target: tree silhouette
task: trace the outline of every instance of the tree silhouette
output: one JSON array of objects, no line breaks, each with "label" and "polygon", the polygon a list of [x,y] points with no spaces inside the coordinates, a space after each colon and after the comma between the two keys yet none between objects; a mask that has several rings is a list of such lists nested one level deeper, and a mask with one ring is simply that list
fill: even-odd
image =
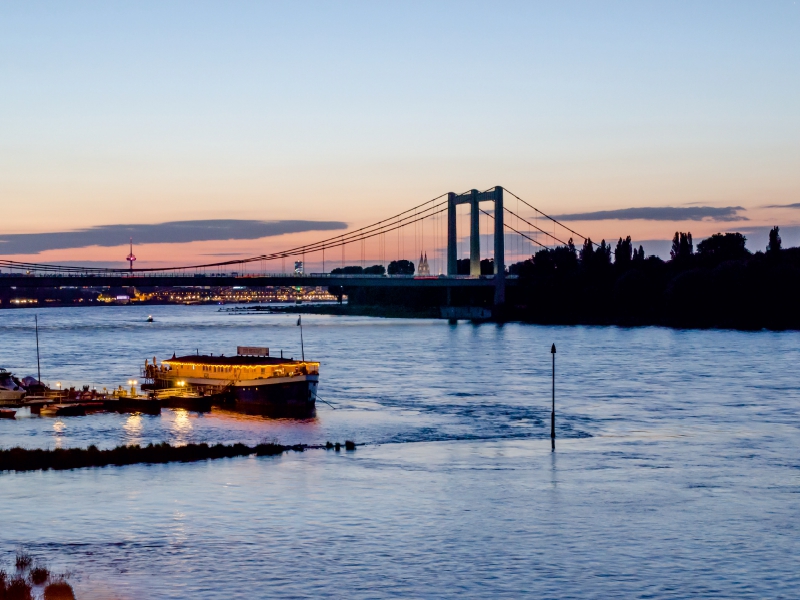
[{"label": "tree silhouette", "polygon": [[769,242],[767,248],[767,253],[772,254],[776,254],[780,253],[781,247],[781,239],[779,235],[779,227],[775,226],[770,230],[769,235]]},{"label": "tree silhouette", "polygon": [[610,244],[606,244],[605,240],[603,239],[600,245],[595,252],[595,260],[598,265],[607,265],[611,264],[611,248]]},{"label": "tree silhouette", "polygon": [[336,275],[355,275],[364,273],[364,269],[360,266],[346,266],[344,267],[334,268],[331,272],[331,274]]},{"label": "tree silhouette", "polygon": [[574,270],[578,264],[578,255],[572,239],[571,238],[566,246],[558,246],[554,248],[544,248],[536,252],[533,258],[533,265],[540,271],[558,270],[565,271]]},{"label": "tree silhouette", "polygon": [[698,256],[707,261],[717,264],[724,261],[731,260],[741,260],[750,256],[750,252],[745,247],[746,241],[746,237],[740,233],[717,233],[699,243],[697,249]]},{"label": "tree silhouette", "polygon": [[[641,245],[635,250],[624,236],[616,244],[614,269],[608,266],[611,247],[604,242],[597,246],[586,240],[581,249],[579,265],[573,271],[563,270],[559,257],[571,254],[566,247],[539,250],[533,258],[510,266],[510,272],[519,274],[519,285],[508,290],[508,315],[535,323],[644,325],[651,324],[685,327],[732,327],[750,330],[763,328],[800,330],[800,314],[797,310],[796,299],[800,294],[800,248],[781,248],[778,227],[772,229],[766,255],[761,252],[753,254],[746,249],[746,237],[739,233],[719,233],[701,241],[695,246],[690,232],[676,232],[673,241],[672,260],[666,263],[655,256],[647,258]],[[629,255],[632,268],[616,268],[616,264],[624,264]],[[768,260],[779,252],[780,260]]]},{"label": "tree silhouette", "polygon": [[594,255],[594,245],[591,238],[586,238],[580,252],[580,263],[587,265],[591,263],[593,259]]},{"label": "tree silhouette", "polygon": [[396,261],[391,261],[388,267],[388,274],[391,275],[399,274],[400,275],[413,275],[415,271],[415,267],[413,262],[406,260],[400,260]]},{"label": "tree silhouette", "polygon": [[614,252],[615,258],[615,264],[623,267],[628,265],[632,261],[633,255],[633,248],[631,238],[632,237],[628,236],[624,239],[620,237]]},{"label": "tree silhouette", "polygon": [[694,252],[692,237],[691,232],[686,233],[680,232],[675,232],[672,243],[672,248],[670,253],[672,260],[684,260],[690,257]]}]

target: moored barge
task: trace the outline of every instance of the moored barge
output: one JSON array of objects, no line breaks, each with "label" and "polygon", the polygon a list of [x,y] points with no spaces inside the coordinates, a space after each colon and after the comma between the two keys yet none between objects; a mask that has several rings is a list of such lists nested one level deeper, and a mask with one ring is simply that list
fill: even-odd
[{"label": "moored barge", "polygon": [[158,363],[154,356],[152,365],[146,360],[142,375],[147,381],[143,389],[162,390],[176,388],[194,388],[203,394],[215,397],[222,403],[234,404],[238,409],[278,416],[307,417],[314,414],[320,362],[269,357],[269,348],[239,347],[236,356],[190,355],[171,358]]}]

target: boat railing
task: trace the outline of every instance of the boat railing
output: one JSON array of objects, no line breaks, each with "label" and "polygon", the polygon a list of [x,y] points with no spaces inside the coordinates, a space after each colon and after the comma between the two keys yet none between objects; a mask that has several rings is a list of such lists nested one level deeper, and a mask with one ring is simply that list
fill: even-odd
[{"label": "boat railing", "polygon": [[201,387],[185,386],[180,386],[182,387],[159,389],[152,392],[153,396],[158,399],[163,399],[177,396],[192,395],[197,395],[204,396],[206,390]]}]

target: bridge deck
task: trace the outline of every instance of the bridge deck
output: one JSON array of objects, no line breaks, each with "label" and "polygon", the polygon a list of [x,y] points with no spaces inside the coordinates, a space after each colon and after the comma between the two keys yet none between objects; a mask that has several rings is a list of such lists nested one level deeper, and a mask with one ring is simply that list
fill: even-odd
[{"label": "bridge deck", "polygon": [[[492,287],[495,283],[493,276],[438,276],[426,277],[402,276],[314,274],[304,275],[250,275],[238,276],[152,275],[40,275],[0,274],[0,289],[19,288],[98,287],[137,287],[141,288],[156,287],[282,287],[291,286],[324,287],[331,286],[384,288],[391,287],[454,288]],[[516,285],[516,277],[506,277],[506,285]]]}]

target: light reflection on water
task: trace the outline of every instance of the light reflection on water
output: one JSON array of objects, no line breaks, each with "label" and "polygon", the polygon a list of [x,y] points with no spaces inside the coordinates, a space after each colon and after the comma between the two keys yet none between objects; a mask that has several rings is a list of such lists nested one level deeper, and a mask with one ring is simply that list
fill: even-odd
[{"label": "light reflection on water", "polygon": [[124,422],[123,428],[125,432],[125,444],[129,445],[141,443],[141,435],[144,429],[142,421],[142,416],[139,414],[129,414]]},{"label": "light reflection on water", "polygon": [[62,420],[58,419],[53,424],[53,430],[55,437],[55,448],[58,449],[63,447],[63,443],[64,439],[63,435],[67,428],[66,424]]},{"label": "light reflection on water", "polygon": [[[8,558],[19,543],[48,560],[55,569],[73,569],[81,598],[426,597],[793,597],[798,587],[800,424],[796,367],[800,362],[800,335],[792,333],[473,325],[426,321],[317,317],[304,318],[306,354],[322,361],[320,394],[337,408],[320,407],[316,418],[303,421],[274,420],[216,409],[207,415],[166,409],[161,416],[105,414],[60,419],[29,417],[0,422],[1,446],[48,447],[160,442],[318,442],[352,439],[369,444],[352,453],[315,451],[278,457],[41,473],[0,474],[0,551]],[[297,319],[287,315],[224,315],[208,307],[115,308],[40,310],[44,378],[113,387],[135,377],[142,358],[190,350],[230,352],[238,345],[263,345],[298,353]],[[26,376],[35,363],[30,310],[0,313],[0,365]],[[550,345],[557,343],[557,453],[549,453]],[[151,312],[157,322],[144,325]]]},{"label": "light reflection on water", "polygon": [[175,445],[186,445],[193,429],[189,413],[189,411],[182,409],[174,409],[174,417],[172,425],[172,431],[173,435],[171,443]]}]

